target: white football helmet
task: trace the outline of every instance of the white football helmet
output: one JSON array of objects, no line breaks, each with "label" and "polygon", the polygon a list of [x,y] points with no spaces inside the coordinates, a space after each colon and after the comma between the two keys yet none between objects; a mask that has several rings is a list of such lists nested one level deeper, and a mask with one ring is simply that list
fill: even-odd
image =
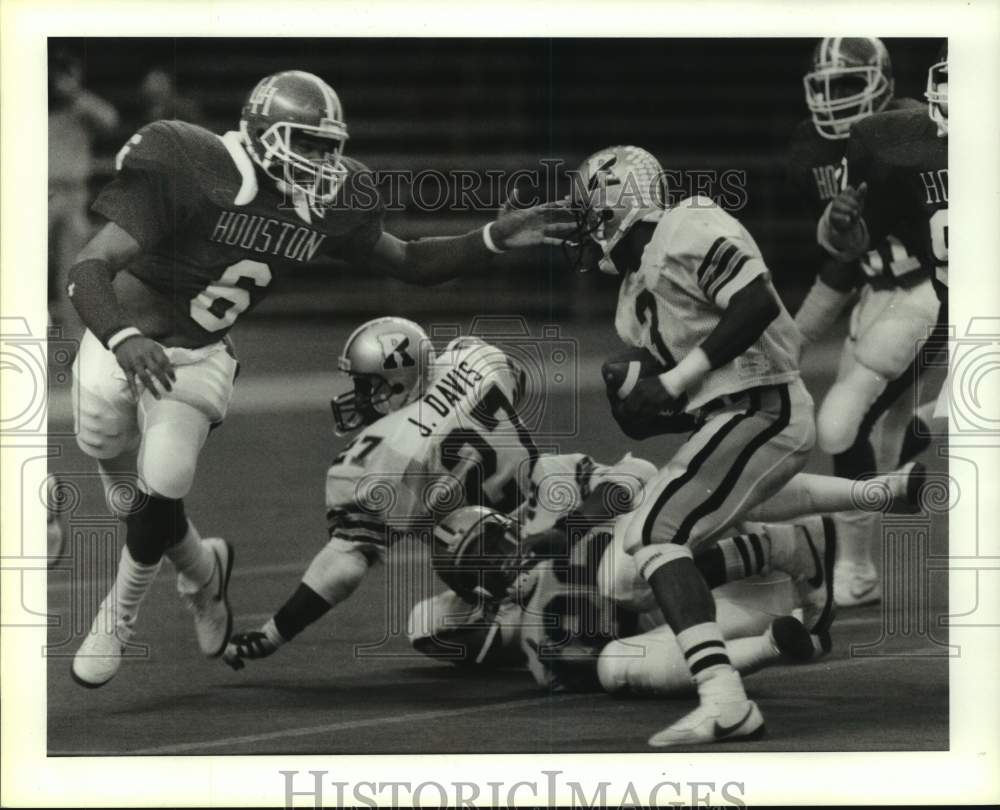
[{"label": "white football helmet", "polygon": [[803,79],[806,102],[811,113],[815,128],[822,137],[833,140],[848,138],[851,124],[885,108],[892,98],[894,90],[891,62],[888,51],[880,39],[829,37],[821,40],[816,46],[812,60],[812,69]]},{"label": "white football helmet", "polygon": [[435,354],[429,337],[418,324],[400,317],[383,317],[366,322],[350,335],[338,360],[338,368],[350,376],[353,387],[331,400],[337,434],[341,435],[372,423],[378,419],[411,403],[419,397],[432,371]]},{"label": "white football helmet", "polygon": [[637,222],[658,219],[666,205],[666,188],[664,172],[658,160],[646,150],[636,146],[620,145],[598,151],[585,160],[574,176],[571,198],[577,217],[577,230],[563,242],[571,263],[578,270],[586,269],[583,265],[588,242],[596,243],[603,253],[598,265],[602,272],[614,275],[619,273],[610,255],[613,249]]},{"label": "white football helmet", "polygon": [[939,137],[947,137],[948,133],[948,45],[946,40],[938,60],[928,71],[928,81],[925,96],[928,102],[928,110],[931,120],[937,124]]}]

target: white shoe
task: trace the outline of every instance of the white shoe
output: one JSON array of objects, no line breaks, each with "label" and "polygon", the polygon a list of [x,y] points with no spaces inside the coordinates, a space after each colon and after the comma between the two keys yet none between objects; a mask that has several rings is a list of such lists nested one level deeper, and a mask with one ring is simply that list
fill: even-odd
[{"label": "white shoe", "polygon": [[94,619],[89,633],[74,656],[71,672],[74,681],[85,688],[98,688],[110,681],[117,673],[121,665],[123,648],[134,634],[134,617],[114,617],[115,606],[112,600],[111,606],[106,599],[100,606]]},{"label": "white shoe", "polygon": [[755,702],[745,699],[720,703],[705,702],[696,709],[670,726],[649,738],[648,745],[655,747],[688,746],[744,739],[757,739],[765,733],[764,719]]},{"label": "white shoe", "polygon": [[234,551],[231,545],[221,538],[206,538],[201,541],[214,554],[215,566],[211,577],[203,587],[193,592],[187,592],[183,587],[185,580],[178,576],[178,591],[186,607],[193,613],[196,637],[202,653],[207,657],[217,657],[223,653],[232,630],[233,620],[227,592],[234,560]]},{"label": "white shoe", "polygon": [[849,561],[838,561],[835,566],[834,589],[836,604],[843,607],[851,607],[875,604],[881,601],[882,597],[881,582],[873,562],[858,563]]}]

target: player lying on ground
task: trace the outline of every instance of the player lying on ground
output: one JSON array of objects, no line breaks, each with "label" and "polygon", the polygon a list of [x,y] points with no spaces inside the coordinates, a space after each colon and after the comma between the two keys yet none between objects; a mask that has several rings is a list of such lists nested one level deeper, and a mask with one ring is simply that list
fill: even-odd
[{"label": "player lying on ground", "polygon": [[[857,300],[851,312],[849,333],[843,345],[836,380],[819,406],[817,417],[817,447],[833,456],[834,473],[852,479],[902,465],[928,445],[926,420],[914,415],[913,384],[921,345],[934,325],[939,307],[931,281],[932,268],[919,260],[920,246],[912,242],[913,233],[905,229],[887,232],[855,260],[842,262],[821,251],[819,275],[794,318],[807,346],[827,332],[849,300]],[[804,78],[806,101],[812,115],[796,127],[790,145],[789,176],[799,196],[818,220],[841,186],[851,127],[882,111],[924,109],[915,99],[893,98],[892,68],[888,51],[878,38],[823,38],[815,48],[811,70]],[[870,604],[881,599],[881,584],[871,554],[877,515],[850,511],[836,516],[839,556],[835,578],[837,604],[843,606]],[[933,401],[924,412],[929,420]]]},{"label": "player lying on ground", "polygon": [[[608,691],[666,694],[691,688],[692,682],[681,652],[650,591],[623,547],[631,516],[627,510],[641,501],[630,480],[628,490],[618,491],[627,481],[583,455],[541,455],[534,471],[529,506],[514,519],[480,507],[464,507],[441,520],[435,531],[433,567],[451,589],[416,604],[409,620],[410,643],[422,653],[460,665],[516,667],[527,665],[540,685],[555,689],[603,688]],[[745,673],[780,659],[807,660],[829,646],[830,599],[824,583],[835,533],[828,519],[811,515],[794,524],[746,524],[747,533],[728,538],[697,554],[694,562],[713,590],[728,650],[737,669]],[[864,485],[903,488],[909,476],[896,474]],[[784,619],[797,605],[815,626],[814,638],[798,620]],[[653,465],[634,462],[629,470],[644,479],[656,473]],[[791,576],[774,581],[746,577],[780,570]]]},{"label": "player lying on ground", "polygon": [[[948,108],[948,45],[944,41],[939,59],[929,70],[926,95],[928,107],[881,113],[860,122],[852,129],[848,145],[843,189],[828,205],[817,227],[818,242],[836,258],[847,262],[862,255],[890,233],[898,235],[913,250],[921,265],[929,271],[940,305],[935,331],[924,351],[932,361],[946,354],[948,331]],[[947,396],[938,397],[934,418],[947,417]]]},{"label": "player lying on ground", "polygon": [[[334,415],[340,433],[363,429],[336,458],[327,475],[326,502],[330,540],[314,558],[293,595],[259,630],[236,633],[224,654],[226,662],[239,669],[245,660],[268,656],[353,593],[371,565],[382,559],[398,537],[419,531],[429,540],[432,521],[464,505],[490,506],[505,511],[531,509],[531,483],[542,470],[533,440],[516,415],[526,382],[523,374],[502,351],[475,338],[459,338],[436,356],[425,333],[418,325],[400,318],[380,318],[362,325],[347,340],[338,365],[351,376],[352,390],[334,400]],[[860,496],[867,504],[884,505],[890,498],[879,496],[890,481],[868,483],[876,497],[858,492],[850,481],[810,475],[783,502],[784,515],[842,507]],[[628,458],[612,467],[590,463],[580,469],[591,489],[608,477],[635,487],[648,463]]]},{"label": "player lying on ground", "polygon": [[100,687],[118,673],[122,647],[133,633],[139,607],[166,554],[178,570],[178,589],[193,612],[199,646],[206,656],[221,655],[232,627],[226,592],[233,561],[233,549],[220,538],[202,540],[185,513],[183,500],[192,486],[198,457],[211,428],[224,421],[238,364],[227,334],[239,316],[257,306],[277,280],[316,258],[339,259],[416,283],[435,283],[481,266],[500,250],[551,242],[570,226],[558,205],[506,213],[483,228],[462,236],[404,242],[382,231],[382,207],[369,170],[343,154],[348,129],[335,91],[314,75],[292,70],[263,79],[247,98],[237,130],[220,137],[200,127],[177,121],[158,121],[142,128],[117,154],[115,178],[101,192],[92,208],[109,221],[82,250],[69,273],[69,294],[87,329],[74,365],[74,413],[78,445],[97,462],[110,505],[126,523],[126,540],[115,580],[73,662],[72,675],[82,686]]}]

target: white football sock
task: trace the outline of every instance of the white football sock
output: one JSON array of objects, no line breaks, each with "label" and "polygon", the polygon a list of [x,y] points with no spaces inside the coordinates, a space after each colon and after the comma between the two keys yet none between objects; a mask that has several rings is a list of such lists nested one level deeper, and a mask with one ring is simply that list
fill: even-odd
[{"label": "white football sock", "polygon": [[142,564],[134,561],[126,545],[122,551],[115,582],[112,591],[108,596],[108,600],[113,598],[116,610],[116,620],[130,622],[135,620],[141,602],[157,574],[161,565],[160,561],[151,565]]},{"label": "white football sock", "polygon": [[878,524],[878,515],[873,513],[855,512],[842,512],[833,516],[837,535],[838,554],[837,561],[850,562],[859,565],[865,565],[874,564],[871,554],[872,544]]},{"label": "white football sock", "polygon": [[192,593],[199,590],[212,579],[215,568],[215,557],[209,548],[202,544],[200,534],[189,519],[187,531],[180,542],[166,549],[165,553],[178,571],[178,589],[184,593]]}]

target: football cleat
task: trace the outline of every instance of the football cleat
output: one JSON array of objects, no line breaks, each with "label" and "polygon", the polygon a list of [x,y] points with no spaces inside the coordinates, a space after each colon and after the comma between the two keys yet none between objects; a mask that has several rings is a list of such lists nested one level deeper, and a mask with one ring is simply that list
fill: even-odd
[{"label": "football cleat", "polygon": [[[896,470],[857,482],[860,487],[875,487],[870,492],[870,502],[877,504],[888,495],[885,511],[894,514],[912,514],[921,512],[926,489],[930,481],[925,465],[920,462],[909,462]],[[869,500],[863,492],[859,496],[864,500]]]},{"label": "football cleat", "polygon": [[791,661],[802,662],[812,661],[824,655],[832,649],[832,641],[828,631],[824,631],[819,634],[811,634],[799,620],[792,616],[784,616],[773,620],[766,634],[773,647],[785,658]]},{"label": "football cleat", "polygon": [[882,597],[882,591],[881,582],[874,564],[870,562],[860,563],[849,561],[840,561],[835,565],[834,592],[837,605],[843,607],[856,607],[878,603]]},{"label": "football cleat", "polygon": [[245,660],[254,660],[269,657],[279,648],[263,631],[257,630],[235,634],[228,642],[222,657],[225,663],[238,672],[245,666]]},{"label": "football cleat", "polygon": [[89,633],[74,656],[70,675],[76,683],[86,688],[99,688],[111,680],[117,673],[121,664],[124,646],[134,635],[134,617],[116,617],[114,603],[105,600],[100,606],[94,619]]},{"label": "football cleat", "polygon": [[730,741],[759,739],[765,732],[764,719],[756,703],[745,699],[718,703],[706,702],[684,717],[649,739],[648,744],[653,747],[669,747],[698,745]]},{"label": "football cleat", "polygon": [[833,520],[828,517],[813,516],[802,520],[796,527],[800,538],[791,564],[782,569],[790,575],[798,593],[798,601],[802,611],[802,623],[811,634],[820,635],[828,631],[833,621],[836,606],[834,597],[835,563],[837,551],[836,532]]},{"label": "football cleat", "polygon": [[232,630],[233,619],[227,593],[235,556],[231,544],[220,538],[206,538],[201,541],[213,554],[215,565],[212,576],[204,586],[193,592],[185,592],[182,588],[182,579],[178,577],[178,590],[184,604],[193,613],[195,631],[199,647],[206,657],[217,657],[223,653]]}]

